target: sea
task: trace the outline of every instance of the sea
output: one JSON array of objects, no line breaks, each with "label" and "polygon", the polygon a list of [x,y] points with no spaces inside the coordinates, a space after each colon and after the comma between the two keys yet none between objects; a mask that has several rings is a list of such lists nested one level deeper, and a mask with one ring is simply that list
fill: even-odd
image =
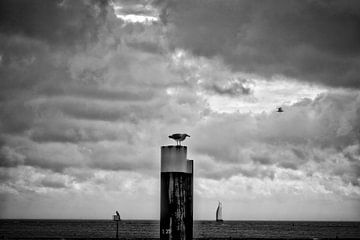
[{"label": "sea", "polygon": [[[267,238],[296,239],[352,238],[356,238],[360,239],[360,222],[333,222],[311,221],[226,221],[222,222],[208,221],[194,221],[194,238],[202,239],[237,238]],[[116,222],[111,220],[8,220],[2,219],[0,222],[0,239],[55,239],[94,238],[103,239],[116,237]],[[147,238],[152,239],[160,237],[159,230],[159,220],[123,220],[119,222],[118,233],[118,238],[132,239]]]}]

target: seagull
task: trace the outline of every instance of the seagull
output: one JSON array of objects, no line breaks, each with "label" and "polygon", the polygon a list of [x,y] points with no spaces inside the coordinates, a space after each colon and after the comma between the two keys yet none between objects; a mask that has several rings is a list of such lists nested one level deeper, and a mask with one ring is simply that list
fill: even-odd
[{"label": "seagull", "polygon": [[180,145],[181,147],[181,141],[185,140],[186,137],[191,137],[187,134],[184,134],[176,133],[169,136],[169,138],[171,138],[175,140],[177,144],[178,147]]},{"label": "seagull", "polygon": [[284,112],[282,108],[283,107],[278,107],[277,113],[278,112]]}]

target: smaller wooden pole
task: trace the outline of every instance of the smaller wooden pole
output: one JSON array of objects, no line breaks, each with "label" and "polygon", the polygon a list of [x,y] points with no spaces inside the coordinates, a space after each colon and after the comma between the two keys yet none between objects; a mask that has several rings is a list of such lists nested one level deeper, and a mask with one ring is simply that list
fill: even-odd
[{"label": "smaller wooden pole", "polygon": [[116,239],[118,239],[118,233],[119,221],[116,221],[117,225],[116,235]]}]

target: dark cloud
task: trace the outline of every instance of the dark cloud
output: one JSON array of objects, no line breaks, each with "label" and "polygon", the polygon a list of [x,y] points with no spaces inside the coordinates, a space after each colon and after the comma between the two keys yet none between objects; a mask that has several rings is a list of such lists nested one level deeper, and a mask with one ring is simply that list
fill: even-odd
[{"label": "dark cloud", "polygon": [[7,168],[5,168],[1,167],[0,170],[0,180],[1,182],[5,182],[9,180],[10,178],[11,180],[11,176],[10,174],[8,170],[7,172]]},{"label": "dark cloud", "polygon": [[154,94],[152,91],[145,91],[141,89],[137,91],[123,91],[116,89],[107,89],[101,88],[97,85],[89,85],[69,84],[65,85],[63,86],[57,86],[51,85],[53,86],[46,85],[38,91],[39,94],[49,96],[68,96],[85,98],[90,99],[96,99],[112,101],[144,101],[151,100]]},{"label": "dark cloud", "polygon": [[[49,150],[42,149],[37,153],[33,152],[29,152],[24,165],[33,167],[38,168],[45,169],[60,173],[61,172],[68,168],[75,167],[80,168],[85,166],[83,162],[85,161],[79,152],[74,151],[74,149],[70,149],[68,145],[65,147],[60,147],[57,149],[47,149]],[[60,151],[69,151],[69,153],[64,153]],[[76,153],[73,155],[70,153]]]},{"label": "dark cloud", "polygon": [[19,153],[15,150],[5,145],[1,147],[0,152],[0,167],[14,167],[18,165],[21,165],[25,163],[25,161],[24,161],[26,157],[20,153]]},{"label": "dark cloud", "polygon": [[293,148],[292,150],[295,155],[296,156],[300,159],[301,159],[305,160],[308,156],[308,154],[302,149]]},{"label": "dark cloud", "polygon": [[[50,75],[56,68],[53,63],[54,62],[51,58],[54,56],[49,52],[49,47],[39,40],[23,36],[5,35],[0,32],[0,52],[1,56],[0,73],[1,80],[0,84],[1,88],[0,91],[2,99],[13,96],[17,91],[32,90],[34,86],[45,78],[50,81],[57,78]],[[64,70],[63,68],[58,70]]]},{"label": "dark cloud", "polygon": [[63,182],[59,181],[55,181],[51,179],[43,179],[41,182],[42,186],[52,188],[66,188],[66,184]]},{"label": "dark cloud", "polygon": [[252,160],[256,163],[262,164],[263,165],[267,165],[272,164],[272,160],[269,157],[265,156],[260,156],[254,155],[256,156],[252,156]]},{"label": "dark cloud", "polygon": [[234,70],[254,73],[269,77],[280,74],[302,80],[333,86],[360,88],[359,78],[360,38],[360,1],[291,1],[286,0],[274,1],[242,1],[232,0],[228,1],[212,0],[208,1],[194,0],[185,1],[158,1],[163,8],[162,20],[170,28],[169,36],[175,49],[179,47],[191,50],[195,54],[208,57],[221,56]]},{"label": "dark cloud", "polygon": [[199,176],[211,179],[217,179],[215,180],[224,179],[228,179],[234,176],[243,176],[249,178],[265,179],[266,178],[274,180],[275,174],[274,169],[270,168],[265,168],[261,166],[257,166],[255,165],[250,167],[246,166],[242,166],[238,164],[223,165],[222,163],[222,165],[218,165],[212,169],[199,169],[198,172]]},{"label": "dark cloud", "polygon": [[158,44],[150,42],[138,42],[131,41],[127,42],[127,45],[133,48],[143,51],[153,53],[159,53],[163,52],[163,50]]},{"label": "dark cloud", "polygon": [[99,102],[93,101],[90,103],[79,99],[75,104],[74,101],[67,101],[58,103],[54,103],[59,107],[59,110],[67,116],[75,119],[94,120],[108,121],[112,122],[116,121],[131,122],[136,123],[148,119],[153,119],[161,117],[161,112],[156,112],[152,111],[152,108],[159,104],[147,103],[149,104],[143,102],[139,104],[119,104]]},{"label": "dark cloud", "polygon": [[102,146],[94,146],[93,150],[90,154],[88,165],[89,167],[97,169],[113,170],[117,171],[120,170],[129,171],[152,170],[155,168],[156,164],[150,159],[155,159],[155,153],[149,149],[143,147],[141,151],[137,150],[136,144],[120,144],[115,142]]},{"label": "dark cloud", "polygon": [[3,34],[18,35],[22,35],[48,42],[52,45],[68,46],[80,42],[85,45],[88,41],[96,38],[98,28],[105,19],[107,2],[106,0],[78,1],[52,1],[40,0],[32,2],[24,0],[5,0],[0,2],[0,30]]},{"label": "dark cloud", "polygon": [[[0,168],[5,169],[24,167],[31,167],[35,169],[40,169],[57,173],[63,173],[73,176],[80,181],[85,181],[93,175],[81,172],[91,169],[135,171],[153,171],[157,165],[153,161],[156,157],[154,152],[151,148],[145,147],[140,151],[136,150],[139,143],[139,137],[132,126],[115,128],[112,126],[105,127],[100,125],[98,130],[92,129],[96,132],[86,132],[86,126],[78,130],[83,136],[72,136],[73,128],[59,128],[59,132],[63,131],[64,136],[54,136],[53,131],[44,131],[42,136],[29,139],[25,137],[17,138],[7,138],[0,150]],[[112,134],[113,139],[106,136]],[[92,133],[96,136],[87,136]],[[60,137],[68,137],[65,139]],[[33,131],[38,131],[34,128]],[[3,175],[4,178],[8,175]]]},{"label": "dark cloud", "polygon": [[[148,148],[153,148],[152,140],[157,137],[149,137],[148,131],[160,132],[158,122],[165,122],[169,124],[183,123],[198,115],[194,111],[201,102],[191,91],[186,95],[170,96],[165,93],[168,87],[184,85],[182,79],[168,70],[169,60],[160,50],[161,46],[161,27],[157,25],[146,28],[140,24],[131,24],[123,25],[103,3],[82,1],[74,2],[35,2],[33,7],[26,8],[30,3],[21,1],[7,2],[0,2],[6,7],[0,11],[8,11],[7,15],[1,16],[0,41],[0,115],[0,135],[1,141],[0,166],[8,169],[13,168],[39,169],[45,172],[49,170],[56,173],[63,173],[72,169],[96,169],[132,171],[136,170],[147,171],[155,168],[151,159],[156,159]],[[49,180],[42,184],[51,187],[62,187],[62,184]],[[134,146],[145,145],[145,149],[139,153]],[[16,20],[21,14],[25,15],[23,19]]]},{"label": "dark cloud", "polygon": [[[3,102],[3,103],[0,109],[1,118],[0,123],[0,131],[3,133],[13,133],[18,134],[23,132],[31,127],[33,123],[35,113],[31,107],[24,104],[19,98],[14,101]],[[13,112],[16,111],[16,114]]]},{"label": "dark cloud", "polygon": [[[0,39],[0,99],[2,103],[0,107],[0,129],[2,133],[19,134],[27,133],[32,139],[39,142],[54,141],[64,142],[110,140],[119,139],[106,130],[102,135],[99,129],[89,126],[82,128],[79,123],[74,127],[67,123],[69,118],[98,121],[122,121],[139,122],[142,118],[163,117],[151,109],[155,104],[150,106],[145,104],[154,99],[164,81],[168,79],[169,75],[162,65],[165,60],[154,54],[141,55],[145,52],[126,47],[126,42],[134,38],[141,43],[151,45],[155,40],[146,43],[147,36],[152,33],[140,26],[121,26],[121,20],[117,20],[104,1],[37,1],[33,4],[26,1],[1,1],[1,11],[6,12],[1,18]],[[128,35],[123,45],[118,41],[124,35]],[[137,61],[137,53],[144,61]],[[88,33],[96,38],[88,38]],[[63,42],[61,38],[66,38],[68,42]],[[153,71],[158,67],[160,71]]]},{"label": "dark cloud", "polygon": [[[68,69],[68,60],[80,48],[86,47],[96,39],[100,28],[104,22],[107,12],[106,1],[37,1],[33,2],[17,0],[13,1],[1,1],[0,6],[0,84],[0,99],[2,103],[0,107],[1,120],[0,129],[2,133],[15,133],[20,134],[32,127],[39,114],[35,106],[29,104],[30,100],[42,95],[49,86],[57,86],[59,91],[63,85],[72,81]],[[96,95],[94,93],[84,90],[82,95]],[[99,93],[102,97],[104,94]]]},{"label": "dark cloud", "polygon": [[110,126],[106,124],[91,124],[88,122],[81,122],[71,121],[64,119],[59,120],[55,119],[54,121],[43,123],[33,127],[30,134],[30,137],[33,141],[41,143],[42,142],[51,142],[74,143],[86,142],[111,141],[131,141],[131,136],[129,132],[120,127],[115,130],[115,129]]}]

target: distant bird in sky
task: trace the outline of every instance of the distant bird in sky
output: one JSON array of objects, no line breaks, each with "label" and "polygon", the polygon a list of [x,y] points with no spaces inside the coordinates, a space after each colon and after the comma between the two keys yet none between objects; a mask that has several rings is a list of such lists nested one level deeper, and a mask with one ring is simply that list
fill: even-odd
[{"label": "distant bird in sky", "polygon": [[184,134],[177,133],[170,135],[169,138],[174,139],[176,142],[178,147],[180,145],[181,147],[181,141],[185,140],[186,137],[191,137],[187,134]]},{"label": "distant bird in sky", "polygon": [[282,108],[283,107],[278,107],[277,110],[278,108],[277,112],[284,112]]}]

